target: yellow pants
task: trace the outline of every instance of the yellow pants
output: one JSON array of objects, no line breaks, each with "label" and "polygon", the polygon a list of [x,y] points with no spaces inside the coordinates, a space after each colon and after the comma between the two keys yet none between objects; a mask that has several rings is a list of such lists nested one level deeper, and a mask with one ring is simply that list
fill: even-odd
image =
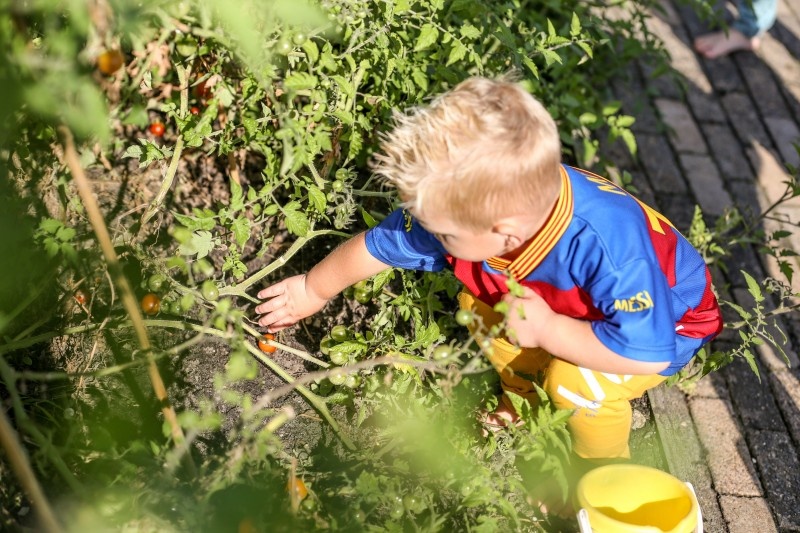
[{"label": "yellow pants", "polygon": [[[628,445],[632,415],[630,400],[640,397],[648,390],[663,382],[667,377],[659,375],[618,375],[589,370],[554,357],[541,348],[520,348],[501,338],[494,338],[488,358],[499,374],[503,391],[515,393],[527,399],[534,407],[538,402],[538,396],[533,385],[534,381],[545,390],[556,408],[576,410],[568,422],[575,454],[587,459],[626,458],[630,457]],[[503,316],[465,290],[459,296],[460,308],[471,310],[482,318],[484,330],[499,323]],[[504,394],[502,399],[510,409],[511,403]],[[477,321],[469,327],[474,335]]]}]

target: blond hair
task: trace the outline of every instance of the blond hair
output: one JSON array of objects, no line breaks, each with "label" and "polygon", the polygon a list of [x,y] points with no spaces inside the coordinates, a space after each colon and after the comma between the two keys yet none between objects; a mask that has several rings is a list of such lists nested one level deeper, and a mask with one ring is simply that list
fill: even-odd
[{"label": "blond hair", "polygon": [[476,230],[489,229],[504,216],[525,214],[548,208],[557,196],[560,186],[561,147],[555,123],[545,108],[530,94],[513,82],[474,77],[462,82],[450,91],[436,98],[429,106],[413,108],[406,113],[395,113],[396,127],[383,136],[382,151],[373,158],[371,169],[396,187],[404,206],[421,215],[428,209],[444,213],[455,222]]}]

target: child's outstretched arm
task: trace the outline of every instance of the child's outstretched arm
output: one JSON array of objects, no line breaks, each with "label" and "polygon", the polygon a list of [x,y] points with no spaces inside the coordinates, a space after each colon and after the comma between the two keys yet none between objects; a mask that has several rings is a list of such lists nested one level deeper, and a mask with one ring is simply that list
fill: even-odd
[{"label": "child's outstretched arm", "polygon": [[[605,373],[647,375],[656,374],[669,367],[669,362],[655,362],[639,361],[622,356],[607,348],[597,337],[592,329],[591,322],[574,318],[554,312],[543,298],[526,286],[522,297],[515,297],[509,294],[505,295],[504,300],[510,304],[508,319],[509,335],[522,347],[540,347],[554,356],[584,368]],[[523,312],[521,317],[519,311],[520,306]]]},{"label": "child's outstretched arm", "polygon": [[294,276],[283,280],[262,290],[257,295],[259,299],[268,299],[254,309],[260,316],[258,323],[273,332],[286,328],[315,313],[322,309],[328,301],[350,285],[379,273],[390,267],[369,254],[365,241],[365,233],[360,233],[339,246],[306,274]]}]

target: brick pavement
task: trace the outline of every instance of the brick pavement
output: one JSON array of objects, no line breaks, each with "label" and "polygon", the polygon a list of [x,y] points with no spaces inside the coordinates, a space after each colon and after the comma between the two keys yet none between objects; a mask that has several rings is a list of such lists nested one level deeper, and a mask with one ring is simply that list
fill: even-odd
[{"label": "brick pavement", "polygon": [[[676,69],[684,76],[684,88],[664,78],[653,78],[641,64],[631,67],[631,78],[620,82],[614,91],[623,100],[624,110],[638,118],[634,128],[640,145],[637,160],[619,158],[620,170],[630,170],[642,199],[659,207],[681,230],[689,227],[695,204],[699,204],[710,220],[723,214],[726,207],[734,205],[760,214],[781,195],[787,175],[786,165],[800,165],[800,158],[792,143],[800,143],[800,0],[779,0],[778,22],[764,39],[759,53],[740,53],[712,61],[699,57],[691,48],[692,39],[708,30],[690,9],[676,1],[661,0],[662,11],[654,12],[648,28],[662,39]],[[760,348],[756,357],[761,379],[741,360],[701,380],[689,394],[663,386],[651,392],[649,399],[669,467],[675,475],[694,484],[704,513],[704,527],[706,532],[757,533],[800,531],[800,374],[797,348],[800,344],[800,319],[796,313],[782,315],[777,325],[788,336],[784,347],[791,365],[767,345]],[[751,298],[740,270],[744,269],[758,279],[777,274],[776,265],[752,249],[734,250],[727,272],[715,272],[715,283],[723,298],[747,305]],[[796,200],[779,211],[792,221],[800,222],[800,201]],[[738,334],[727,330],[714,344],[715,350],[733,346]],[[779,220],[765,222],[767,232],[783,227]],[[800,252],[800,230],[788,242]],[[798,292],[800,268],[795,268],[794,293]],[[726,322],[737,318],[726,312]]]}]

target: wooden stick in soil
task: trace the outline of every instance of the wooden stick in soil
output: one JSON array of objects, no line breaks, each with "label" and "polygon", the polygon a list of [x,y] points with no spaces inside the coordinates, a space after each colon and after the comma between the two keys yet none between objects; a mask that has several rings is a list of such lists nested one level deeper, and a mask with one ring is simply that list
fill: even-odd
[{"label": "wooden stick in soil", "polygon": [[11,467],[31,501],[35,511],[39,517],[41,527],[48,533],[61,533],[63,529],[56,519],[55,515],[38,482],[30,465],[27,455],[7,417],[4,410],[0,408],[0,445],[5,449],[7,458]]},{"label": "wooden stick in soil", "polygon": [[[111,275],[120,292],[122,303],[131,320],[139,344],[148,359],[148,372],[156,396],[160,403],[164,417],[170,428],[172,437],[176,446],[186,446],[186,441],[175,412],[170,404],[165,386],[152,353],[148,333],[135,296],[120,264],[106,225],[80,162],[71,131],[65,126],[60,126],[60,131],[63,137],[64,157],[101,248]],[[194,474],[194,465],[189,454],[185,454],[190,471]]]}]

